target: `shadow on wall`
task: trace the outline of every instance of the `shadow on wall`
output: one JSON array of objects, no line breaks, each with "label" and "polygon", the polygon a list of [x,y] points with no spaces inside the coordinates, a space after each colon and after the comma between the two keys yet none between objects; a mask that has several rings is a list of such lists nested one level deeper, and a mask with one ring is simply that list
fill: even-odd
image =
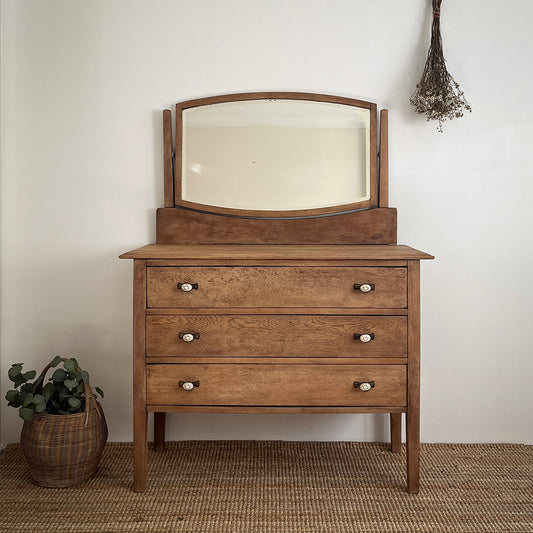
[{"label": "shadow on wall", "polygon": [[[361,440],[360,436],[364,434],[364,441],[386,442],[390,441],[389,426],[389,415],[385,414],[247,414],[187,414],[169,413],[167,417],[166,439],[171,440],[197,440],[212,439],[213,434],[217,434],[217,440],[292,440],[325,441],[336,440],[340,441]],[[153,435],[150,431],[148,440],[152,440]]]}]

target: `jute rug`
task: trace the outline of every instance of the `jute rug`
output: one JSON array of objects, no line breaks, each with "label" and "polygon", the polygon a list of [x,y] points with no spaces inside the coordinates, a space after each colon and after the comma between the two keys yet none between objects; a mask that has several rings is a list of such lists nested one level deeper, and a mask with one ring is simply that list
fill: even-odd
[{"label": "jute rug", "polygon": [[165,452],[149,452],[149,483],[145,494],[131,493],[132,467],[132,444],[108,444],[97,476],[83,485],[66,489],[49,489],[33,486],[20,447],[12,444],[0,455],[0,532],[18,532],[98,532],[300,533],[409,532],[473,532],[533,533],[533,446],[509,445],[422,445],[421,494],[411,496],[405,492],[405,448],[400,455],[391,454],[386,444],[354,443],[222,441],[194,442],[170,442]]}]

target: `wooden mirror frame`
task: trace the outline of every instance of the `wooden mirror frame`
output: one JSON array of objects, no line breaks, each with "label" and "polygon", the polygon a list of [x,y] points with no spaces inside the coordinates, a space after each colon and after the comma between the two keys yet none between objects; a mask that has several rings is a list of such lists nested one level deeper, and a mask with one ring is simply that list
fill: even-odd
[{"label": "wooden mirror frame", "polygon": [[[378,206],[377,153],[377,107],[374,103],[348,98],[322,94],[291,92],[258,92],[256,93],[242,93],[223,95],[186,101],[176,105],[176,111],[175,156],[174,165],[168,159],[168,148],[165,149],[165,207],[179,207],[207,213],[256,218],[297,218],[347,213]],[[182,167],[183,111],[195,107],[222,103],[269,99],[299,100],[341,104],[370,110],[370,198],[359,202],[312,209],[269,211],[265,210],[249,210],[221,207],[187,201],[182,198]],[[165,147],[171,142],[171,131],[169,136],[166,131],[170,129],[170,112],[163,118],[168,124],[165,128]]]}]

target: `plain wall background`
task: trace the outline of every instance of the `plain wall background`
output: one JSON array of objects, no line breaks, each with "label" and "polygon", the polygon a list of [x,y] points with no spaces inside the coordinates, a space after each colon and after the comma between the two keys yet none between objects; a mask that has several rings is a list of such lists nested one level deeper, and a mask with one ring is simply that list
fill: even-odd
[{"label": "plain wall background", "polygon": [[[119,253],[155,240],[155,208],[163,205],[161,110],[182,100],[229,92],[272,90],[323,92],[374,101],[390,111],[390,203],[399,210],[399,242],[433,253],[438,259],[422,264],[422,437],[424,441],[533,443],[531,408],[533,404],[532,301],[532,180],[533,112],[531,106],[532,71],[529,67],[533,11],[531,0],[447,0],[442,7],[442,30],[447,67],[465,91],[474,113],[445,124],[443,135],[414,111],[408,102],[422,71],[429,45],[430,0],[151,0],[91,0],[3,0],[1,14],[2,230],[1,442],[17,441],[22,422],[4,400],[9,365],[19,361],[39,370],[55,355],[75,355],[106,394],[104,402],[111,440],[131,440],[131,284],[132,262],[118,259]],[[386,440],[388,423],[386,415],[175,415],[169,417],[168,437],[172,439]]]}]

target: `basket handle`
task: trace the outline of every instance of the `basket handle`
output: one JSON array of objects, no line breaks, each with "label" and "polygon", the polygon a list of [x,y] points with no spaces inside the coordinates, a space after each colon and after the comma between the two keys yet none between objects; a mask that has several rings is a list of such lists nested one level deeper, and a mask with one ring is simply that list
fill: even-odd
[{"label": "basket handle", "polygon": [[[88,383],[84,382],[82,378],[84,384],[85,402],[85,411],[86,415],[85,424],[86,426],[88,422],[89,408],[89,403],[91,400],[93,401],[99,418],[101,418],[100,408],[93,393],[92,389]],[[49,363],[48,363],[39,376],[40,383],[35,392],[41,393],[43,388],[44,378],[46,374],[51,367],[53,360]],[[68,358],[60,358],[64,362],[72,359]],[[80,371],[82,370],[78,364],[77,370]]]}]

